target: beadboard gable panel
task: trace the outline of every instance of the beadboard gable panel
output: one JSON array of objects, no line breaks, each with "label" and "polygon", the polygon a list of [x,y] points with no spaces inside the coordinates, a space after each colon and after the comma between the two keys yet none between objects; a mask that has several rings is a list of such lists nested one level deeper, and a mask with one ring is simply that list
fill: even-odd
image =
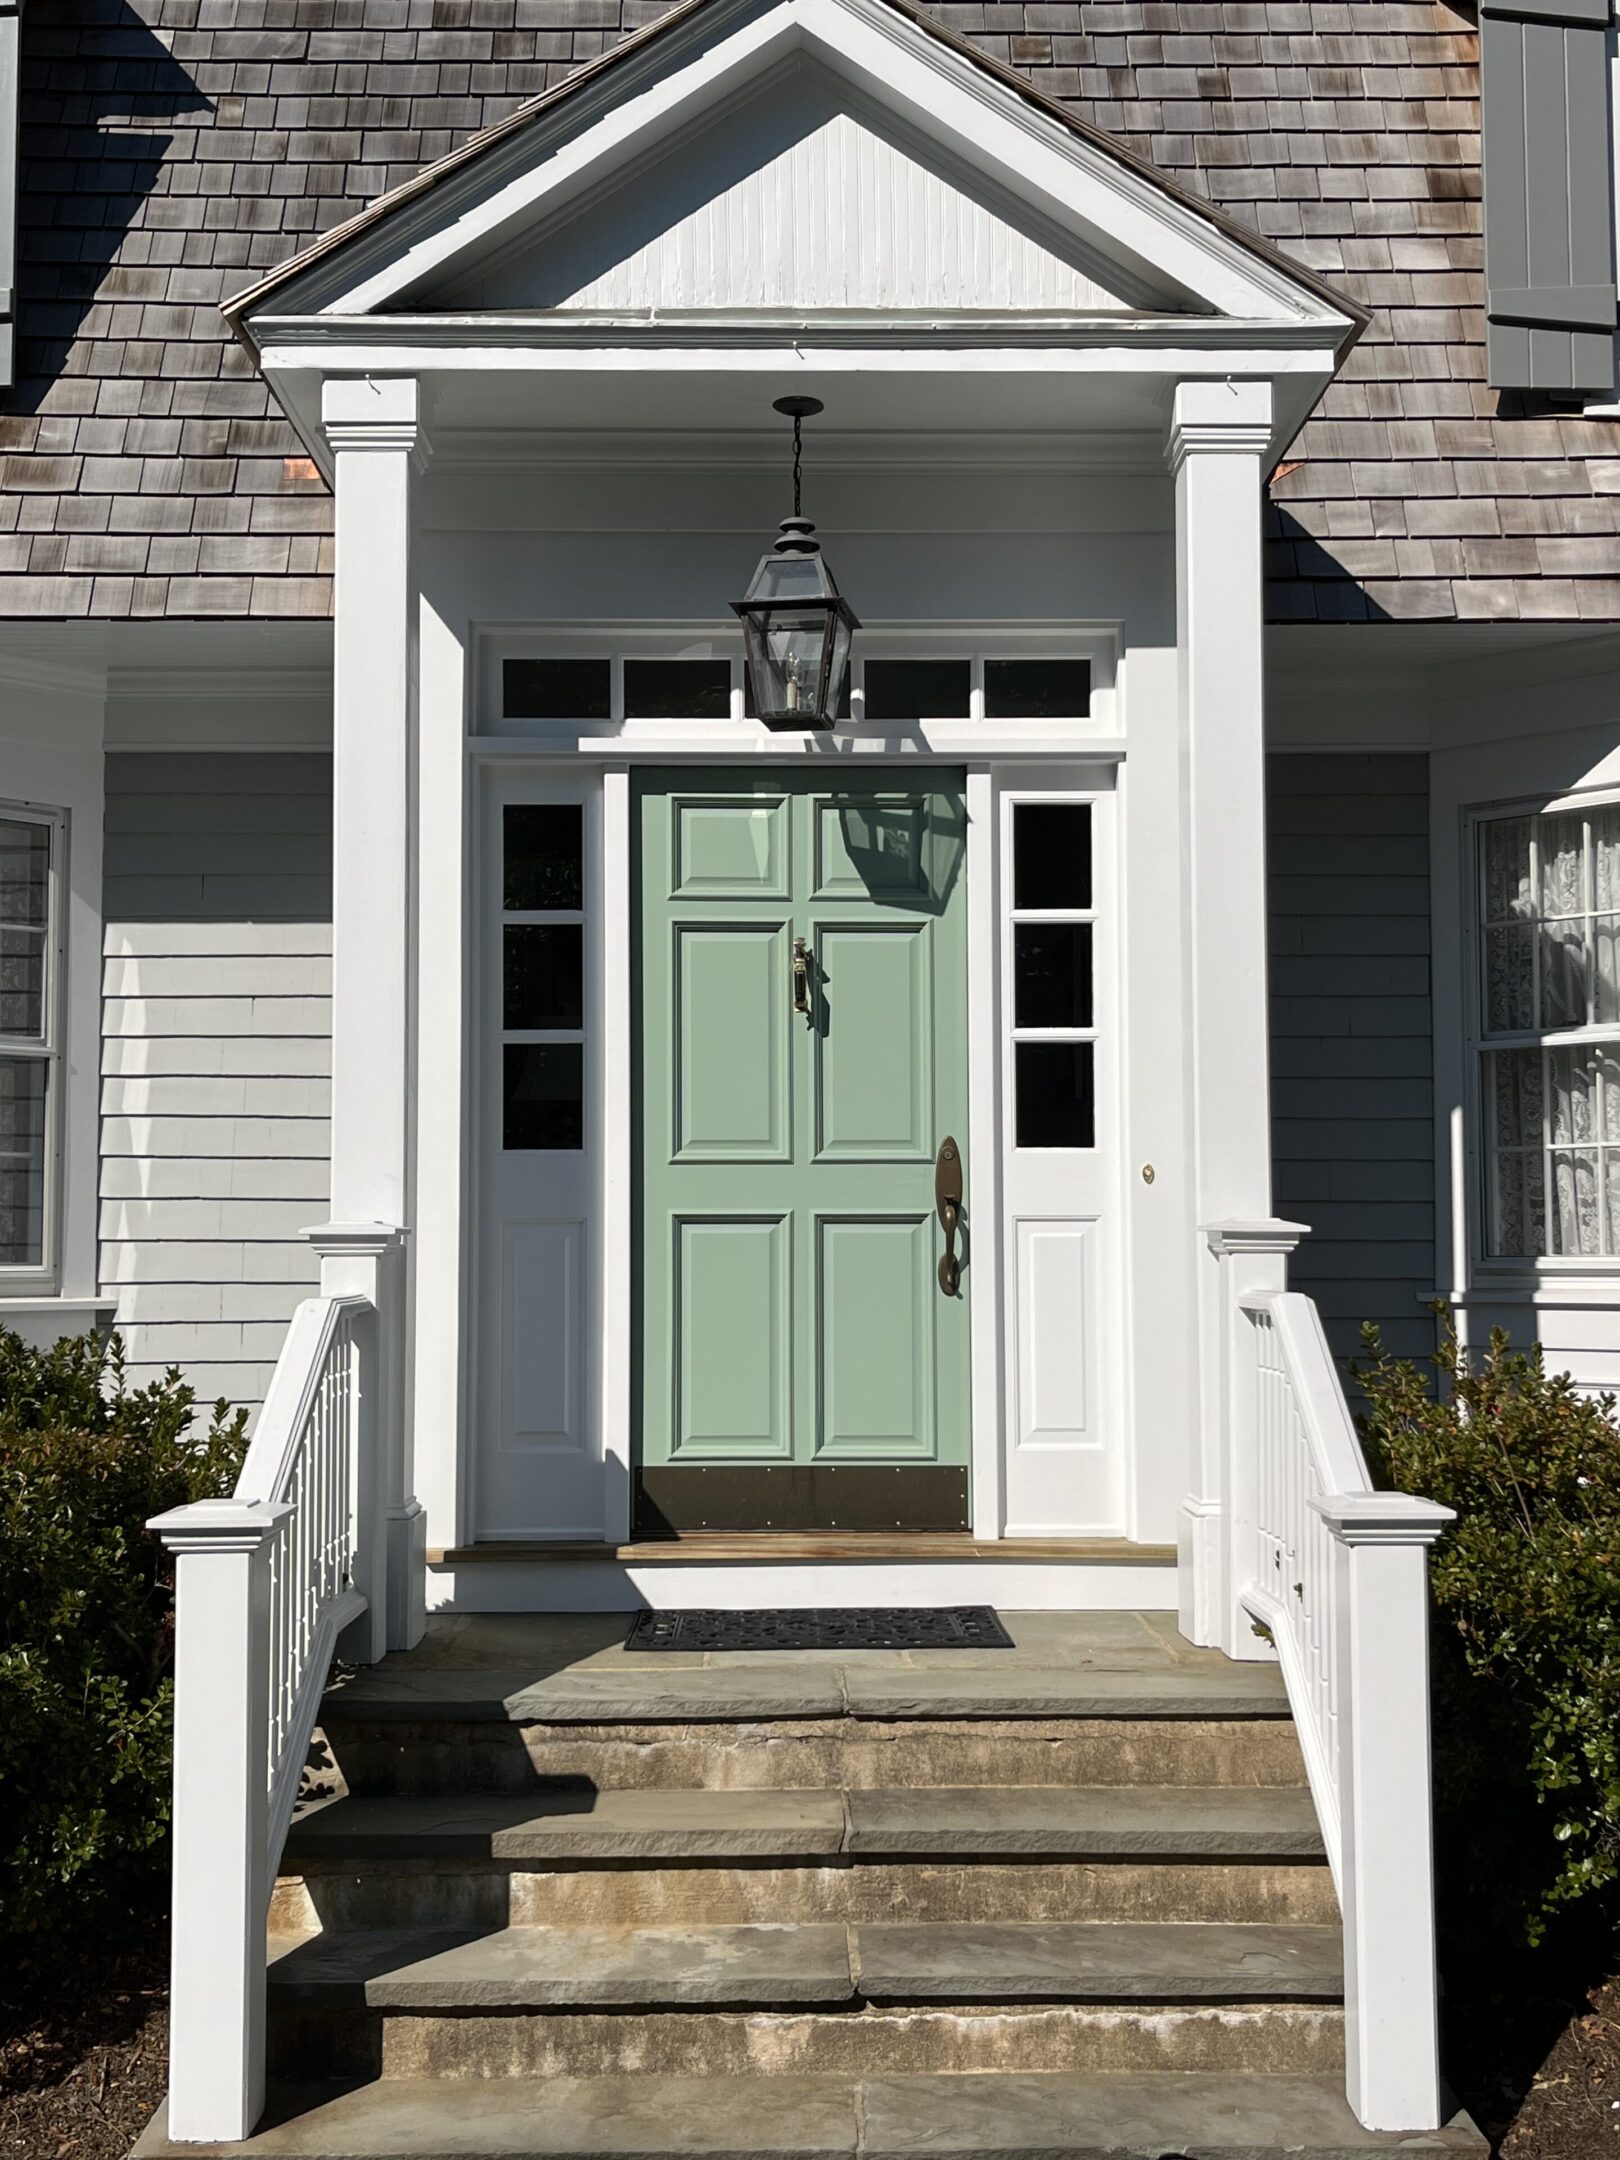
[{"label": "beadboard gable panel", "polygon": [[[998,197],[984,178],[947,171],[938,154],[816,64],[802,61],[761,92],[604,196],[550,239],[504,249],[498,259],[419,301],[426,307],[610,311],[776,308],[1013,309],[1087,314],[1147,305],[1151,296],[1120,297],[1118,272],[1086,260],[1072,238],[1041,228],[1029,208]],[[1176,305],[1175,297],[1157,292],[1153,303]]]},{"label": "beadboard gable panel", "polygon": [[318,1268],[300,1231],[326,1218],[329,1188],[331,766],[323,754],[113,754],[107,763],[99,1269],[139,1380],[175,1362],[201,1395],[255,1408],[262,1399],[294,1304],[314,1288]]},{"label": "beadboard gable panel", "polygon": [[1422,1304],[1435,1287],[1427,758],[1401,754],[1277,754],[1268,759],[1272,1107],[1275,1197],[1278,1214],[1312,1225],[1291,1266],[1291,1285],[1317,1299],[1335,1356],[1355,1355],[1362,1321],[1377,1321],[1392,1352],[1422,1359],[1434,1348],[1433,1322]]}]

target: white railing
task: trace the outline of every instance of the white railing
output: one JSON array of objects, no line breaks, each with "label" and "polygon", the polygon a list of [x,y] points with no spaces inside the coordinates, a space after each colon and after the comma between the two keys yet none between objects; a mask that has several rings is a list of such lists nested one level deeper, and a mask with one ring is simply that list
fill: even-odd
[{"label": "white railing", "polygon": [[1452,1513],[1425,1500],[1374,1489],[1315,1304],[1299,1293],[1248,1291],[1232,1299],[1229,1563],[1237,1617],[1265,1629],[1282,1668],[1344,1917],[1348,2099],[1362,2124],[1381,2130],[1423,2131],[1440,2125],[1429,1749],[1427,1550]]},{"label": "white railing", "polygon": [[364,1295],[307,1299],[295,1312],[233,1497],[175,1509],[150,1525],[177,1556],[169,2136],[175,2140],[224,2141],[248,2137],[263,2106],[266,1926],[269,1892],[291,1816],[328,1669],[339,1641],[360,1662],[382,1656],[385,1603],[384,1475],[377,1405],[377,1311]]}]

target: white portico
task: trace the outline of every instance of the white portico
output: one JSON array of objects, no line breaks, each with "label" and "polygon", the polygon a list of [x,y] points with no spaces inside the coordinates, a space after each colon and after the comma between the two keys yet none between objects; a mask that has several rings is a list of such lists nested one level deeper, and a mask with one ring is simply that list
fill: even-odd
[{"label": "white portico", "polygon": [[[390,196],[235,303],[232,316],[338,496],[333,1241],[391,1243],[406,1291],[390,1348],[394,1562],[433,1550],[432,1601],[513,1604],[636,1595],[634,1573],[547,1570],[546,1544],[616,1548],[646,1531],[643,1504],[692,1509],[675,1528],[889,1528],[1117,1546],[1109,1568],[1023,1562],[1019,1603],[1163,1600],[1167,1544],[1204,1539],[1202,1634],[1219,1637],[1225,1303],[1207,1226],[1269,1221],[1261,759],[1261,485],[1357,327],[1330,295],[892,0],[705,0]],[[828,795],[847,833],[853,784],[887,816],[961,825],[920,1052],[872,1050],[938,1092],[958,1060],[972,1239],[961,1341],[870,1238],[782,1258],[782,1310],[736,1308],[737,1337],[769,1344],[721,1401],[700,1314],[649,1354],[645,1097],[700,1083],[685,1040],[654,1041],[642,990],[642,802],[718,827],[723,804],[763,832],[760,774]],[[768,733],[750,714],[732,602],[787,503],[777,395],[823,400],[806,445],[806,503],[861,621],[848,720],[827,736]],[[513,812],[551,807],[573,822],[562,903],[514,907]],[[1081,819],[1088,882],[1032,898],[1041,803]],[[741,1244],[683,1247],[681,1281],[724,1303]],[[1051,956],[1087,980],[1058,1007],[1021,1006],[1014,974]],[[717,1563],[680,1580],[698,1602],[760,1597],[767,1578]],[[916,1129],[852,1139],[856,1155],[932,1158],[941,1137],[920,1109]],[[561,1091],[565,1124],[514,1143],[513,1091]],[[643,1363],[683,1366],[666,1442],[654,1442]],[[850,1475],[822,1487],[777,1432],[797,1420]],[[812,1592],[771,1571],[773,1593],[860,1596],[878,1577],[848,1558]],[[866,1347],[851,1315],[891,1292],[897,1302]],[[549,972],[537,992],[502,983],[524,952]],[[708,1472],[655,1487],[656,1449]],[[863,1385],[906,1329],[906,1369]],[[836,1319],[834,1267],[867,1286]],[[960,912],[961,997],[942,983]],[[1029,1104],[1056,1085],[1072,1130]],[[716,977],[717,1011],[733,1012],[743,978]],[[924,1262],[931,1189],[906,1250]],[[710,880],[722,916],[753,901]],[[793,1304],[807,1270],[826,1306]]]},{"label": "white portico", "polygon": [[[1273,1220],[1266,1061],[1261,489],[1358,331],[1356,311],[897,0],[696,0],[327,237],[232,305],[231,319],[337,495],[332,1193],[319,1296],[299,1308],[236,1498],[163,1520],[180,1566],[177,1906],[173,2135],[239,2134],[262,2096],[262,1904],[338,1631],[362,1663],[417,1640],[428,1612],[989,1602],[1017,1611],[1178,1607],[1190,1640],[1281,1667],[1345,1921],[1348,2096],[1363,2123],[1403,2131],[1437,2124],[1422,1553],[1445,1511],[1371,1488],[1313,1304],[1284,1285],[1297,1225]],[[820,401],[805,447],[805,506],[859,620],[846,712],[820,732],[763,726],[732,608],[789,505],[781,397]],[[220,1680],[269,1667],[271,1699]]]}]

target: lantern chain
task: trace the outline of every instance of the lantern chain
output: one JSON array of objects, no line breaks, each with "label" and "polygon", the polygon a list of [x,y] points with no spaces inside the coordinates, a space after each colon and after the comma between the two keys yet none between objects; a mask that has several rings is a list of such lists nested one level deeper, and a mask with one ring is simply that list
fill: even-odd
[{"label": "lantern chain", "polygon": [[796,412],[793,416],[793,514],[796,519],[801,516],[802,451],[802,416]]}]

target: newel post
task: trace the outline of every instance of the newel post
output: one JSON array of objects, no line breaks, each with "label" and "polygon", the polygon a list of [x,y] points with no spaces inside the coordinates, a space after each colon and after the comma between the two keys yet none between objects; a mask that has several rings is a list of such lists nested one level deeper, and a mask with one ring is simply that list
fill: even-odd
[{"label": "newel post", "polygon": [[[1197,380],[1177,384],[1166,449],[1175,488],[1180,811],[1185,883],[1181,988],[1190,1054],[1185,1078],[1192,1186],[1186,1200],[1189,1242],[1199,1225],[1265,1222],[1272,1209],[1266,947],[1263,645],[1262,483],[1271,448],[1273,404],[1270,382]],[[1231,1612],[1223,1457],[1228,1416],[1229,1313],[1220,1255],[1199,1248],[1191,1254],[1196,1305],[1197,1415],[1179,1527],[1180,1626],[1196,1642],[1230,1648]]]},{"label": "newel post", "polygon": [[1194,1545],[1194,1570],[1201,1564],[1209,1573],[1182,1587],[1183,1602],[1193,1604],[1205,1633],[1195,1638],[1237,1659],[1269,1660],[1272,1650],[1255,1632],[1242,1603],[1254,1547],[1257,1413],[1249,1324],[1244,1315],[1244,1303],[1286,1291],[1289,1258],[1309,1231],[1305,1224],[1270,1217],[1259,1221],[1224,1220],[1203,1226],[1204,1241],[1219,1271],[1216,1407],[1219,1421],[1213,1465],[1218,1502],[1211,1535]]},{"label": "newel post", "polygon": [[1344,1919],[1347,2095],[1357,2119],[1369,2129],[1414,2132],[1441,2125],[1432,1829],[1427,1553],[1455,1511],[1399,1492],[1320,1496],[1311,1502],[1340,1547],[1336,1605],[1340,1748],[1339,1756],[1340,1892]]},{"label": "newel post", "polygon": [[176,1609],[169,2136],[176,2141],[229,2141],[249,2136],[263,2107],[266,1947],[269,1890],[268,1793],[269,1652],[271,1557],[291,1510],[289,1505],[221,1499],[197,1502],[156,1517],[147,1525],[176,1557]]},{"label": "newel post", "polygon": [[388,1650],[413,1647],[424,1631],[426,1583],[425,1515],[409,1488],[404,1409],[399,1383],[404,1367],[403,1234],[385,1223],[326,1223],[303,1233],[320,1258],[322,1296],[362,1296],[371,1308],[358,1322],[353,1484],[355,1585],[367,1599],[367,1610],[342,1639],[341,1654],[359,1664],[377,1662]]}]

